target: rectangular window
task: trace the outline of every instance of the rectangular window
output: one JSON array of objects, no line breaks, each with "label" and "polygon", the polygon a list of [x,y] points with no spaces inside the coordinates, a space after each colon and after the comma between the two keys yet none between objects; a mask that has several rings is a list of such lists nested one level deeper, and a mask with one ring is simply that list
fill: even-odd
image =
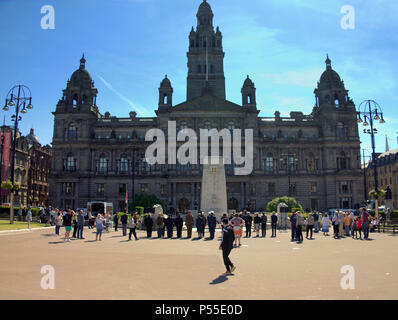
[{"label": "rectangular window", "polygon": [[250,193],[251,195],[255,195],[256,193],[256,184],[250,184],[249,189],[250,187]]},{"label": "rectangular window", "polygon": [[316,193],[317,191],[317,182],[312,182],[311,185],[311,193]]},{"label": "rectangular window", "polygon": [[119,194],[125,195],[126,194],[127,186],[126,184],[119,184]]},{"label": "rectangular window", "polygon": [[268,183],[268,194],[271,195],[275,195],[276,190],[275,183]]},{"label": "rectangular window", "polygon": [[296,183],[294,182],[290,184],[289,189],[289,193],[292,195],[296,193]]},{"label": "rectangular window", "polygon": [[97,194],[100,195],[104,195],[105,190],[103,189],[105,189],[105,185],[103,184],[96,184]]},{"label": "rectangular window", "polygon": [[140,184],[140,189],[141,193],[147,193],[148,191],[148,184]]},{"label": "rectangular window", "polygon": [[167,185],[166,184],[162,184],[161,187],[161,195],[167,195]]}]

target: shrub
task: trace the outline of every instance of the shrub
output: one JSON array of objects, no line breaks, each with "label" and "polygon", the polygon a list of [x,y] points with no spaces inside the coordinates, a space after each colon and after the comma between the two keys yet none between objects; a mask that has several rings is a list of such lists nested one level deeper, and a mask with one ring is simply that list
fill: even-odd
[{"label": "shrub", "polygon": [[295,198],[289,197],[279,197],[274,199],[267,204],[267,211],[270,212],[277,211],[277,207],[279,203],[285,203],[288,207],[288,212],[292,212],[292,210],[303,212],[303,209],[301,205]]}]

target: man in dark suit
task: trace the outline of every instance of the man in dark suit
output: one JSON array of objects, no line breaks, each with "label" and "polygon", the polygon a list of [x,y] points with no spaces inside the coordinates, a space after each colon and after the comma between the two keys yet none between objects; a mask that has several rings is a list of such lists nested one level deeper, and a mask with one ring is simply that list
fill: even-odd
[{"label": "man in dark suit", "polygon": [[278,217],[276,215],[274,211],[271,217],[271,221],[272,233],[272,237],[276,237],[276,233]]},{"label": "man in dark suit", "polygon": [[149,215],[145,217],[145,224],[144,222],[147,232],[147,238],[151,238],[152,236],[152,232],[154,223],[151,214],[147,214]]},{"label": "man in dark suit", "polygon": [[183,221],[183,220],[180,213],[177,213],[177,219],[176,217],[175,222],[177,233],[177,238],[181,238],[182,237]]},{"label": "man in dark suit", "polygon": [[167,231],[167,238],[172,239],[173,235],[173,232],[174,222],[171,215],[167,215],[169,216],[164,220]]},{"label": "man in dark suit", "polygon": [[222,224],[223,224],[222,237],[221,243],[219,249],[220,250],[222,250],[224,264],[226,268],[226,273],[228,274],[232,273],[235,269],[234,265],[229,258],[229,255],[233,247],[233,244],[235,237],[233,228],[229,225],[228,219],[223,219]]},{"label": "man in dark suit", "polygon": [[210,239],[214,240],[215,231],[217,223],[216,218],[213,211],[210,211],[208,216],[207,218],[207,222],[210,234]]},{"label": "man in dark suit", "polygon": [[250,212],[246,212],[246,215],[244,219],[245,221],[246,233],[246,237],[251,237],[251,231],[253,218],[252,217],[250,214]]}]

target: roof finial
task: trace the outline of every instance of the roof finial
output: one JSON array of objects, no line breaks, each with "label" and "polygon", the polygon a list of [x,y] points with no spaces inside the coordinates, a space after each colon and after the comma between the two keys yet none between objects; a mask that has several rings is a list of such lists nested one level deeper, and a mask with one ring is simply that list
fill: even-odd
[{"label": "roof finial", "polygon": [[80,60],[80,68],[83,69],[85,68],[85,64],[86,60],[84,57],[84,53],[83,52],[82,58]]},{"label": "roof finial", "polygon": [[327,53],[327,58],[325,62],[326,62],[326,65],[327,69],[331,69],[331,61]]}]

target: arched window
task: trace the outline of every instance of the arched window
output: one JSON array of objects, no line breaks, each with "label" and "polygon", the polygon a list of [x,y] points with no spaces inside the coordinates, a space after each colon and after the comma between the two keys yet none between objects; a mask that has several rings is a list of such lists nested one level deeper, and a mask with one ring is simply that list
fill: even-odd
[{"label": "arched window", "polygon": [[337,108],[340,104],[339,99],[337,94],[335,94],[334,97],[334,103]]},{"label": "arched window", "polygon": [[124,153],[121,157],[119,167],[120,172],[128,172],[128,160],[126,155]]},{"label": "arched window", "polygon": [[73,108],[77,108],[78,102],[78,96],[76,93],[73,97],[72,102],[73,100]]},{"label": "arched window", "polygon": [[184,121],[180,123],[180,130],[186,129],[187,127],[187,123]]},{"label": "arched window", "polygon": [[163,96],[163,104],[167,104],[168,102],[168,95],[165,93]]},{"label": "arched window", "polygon": [[251,104],[252,102],[252,97],[249,93],[247,96],[248,100],[248,104]]},{"label": "arched window", "polygon": [[232,131],[235,129],[235,123],[233,121],[229,121],[231,122],[228,122],[228,128],[231,132]]}]

